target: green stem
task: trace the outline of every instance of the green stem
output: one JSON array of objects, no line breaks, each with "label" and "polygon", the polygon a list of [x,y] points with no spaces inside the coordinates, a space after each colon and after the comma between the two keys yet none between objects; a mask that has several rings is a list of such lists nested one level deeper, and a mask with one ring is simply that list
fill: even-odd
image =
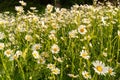
[{"label": "green stem", "polygon": [[7,80],[11,80],[11,78],[6,66],[5,62],[4,64],[2,53],[0,56],[1,56],[1,61],[3,65],[4,71],[5,69],[6,77],[9,79]]}]

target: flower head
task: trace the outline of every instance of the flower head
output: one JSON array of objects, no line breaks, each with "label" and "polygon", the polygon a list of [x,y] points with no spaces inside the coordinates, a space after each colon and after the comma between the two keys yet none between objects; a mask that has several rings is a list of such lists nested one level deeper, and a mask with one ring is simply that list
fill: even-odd
[{"label": "flower head", "polygon": [[108,72],[107,68],[103,62],[101,61],[97,61],[99,60],[95,61],[92,63],[94,65],[94,69],[96,73],[103,75],[104,75]]},{"label": "flower head", "polygon": [[60,69],[56,68],[54,68],[50,70],[53,72],[51,73],[56,75],[60,74]]},{"label": "flower head", "polygon": [[80,52],[80,56],[84,58],[85,59],[89,59],[91,57],[87,54],[89,53],[85,50],[83,50]]},{"label": "flower head", "polygon": [[5,46],[4,43],[0,43],[0,50],[3,50]]},{"label": "flower head", "polygon": [[10,57],[13,53],[14,52],[10,49],[8,49],[3,53],[8,57]]},{"label": "flower head", "polygon": [[83,71],[82,74],[85,79],[91,79],[91,75],[86,71]]},{"label": "flower head", "polygon": [[53,44],[51,48],[51,50],[53,54],[57,54],[60,50],[59,46],[55,44]]},{"label": "flower head", "polygon": [[82,35],[87,33],[87,31],[84,25],[80,25],[82,26],[79,26],[78,31],[81,35],[82,33]]},{"label": "flower head", "polygon": [[40,57],[39,53],[37,52],[39,51],[33,51],[32,54],[35,59],[39,59]]}]

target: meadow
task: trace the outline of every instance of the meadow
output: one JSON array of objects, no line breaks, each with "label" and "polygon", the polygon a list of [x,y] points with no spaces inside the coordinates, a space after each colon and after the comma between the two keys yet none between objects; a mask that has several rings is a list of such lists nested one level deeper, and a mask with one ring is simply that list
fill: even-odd
[{"label": "meadow", "polygon": [[15,6],[16,13],[12,14],[9,12],[0,13],[0,80],[120,80],[120,6],[113,6],[109,3],[105,6],[101,4],[100,6],[94,5],[73,5],[70,9],[62,8],[57,8],[49,4],[46,6],[44,14],[37,14],[38,10],[34,7],[30,7],[30,11],[29,9],[25,14],[24,7],[28,5],[22,1],[18,1],[22,6]]}]

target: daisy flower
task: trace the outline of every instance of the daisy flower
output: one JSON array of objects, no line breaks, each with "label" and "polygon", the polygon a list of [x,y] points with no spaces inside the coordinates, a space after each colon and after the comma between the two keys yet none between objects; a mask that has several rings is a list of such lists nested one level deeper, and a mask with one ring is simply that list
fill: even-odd
[{"label": "daisy flower", "polygon": [[91,79],[91,75],[86,71],[83,71],[82,74],[85,79]]},{"label": "daisy flower", "polygon": [[22,6],[26,6],[26,3],[23,1],[19,1],[19,2]]},{"label": "daisy flower", "polygon": [[80,52],[80,56],[84,58],[85,59],[89,59],[91,57],[87,54],[89,53],[85,50],[83,50]]},{"label": "daisy flower", "polygon": [[52,74],[53,74],[57,75],[60,74],[60,69],[56,68],[52,68],[54,69],[51,69]]},{"label": "daisy flower", "polygon": [[60,50],[59,46],[55,44],[53,44],[51,48],[51,52],[54,54],[57,54]]},{"label": "daisy flower", "polygon": [[0,50],[3,50],[5,46],[4,43],[0,43]]},{"label": "daisy flower", "polygon": [[107,68],[103,62],[101,61],[97,61],[99,60],[95,61],[92,63],[94,66],[94,68],[95,72],[99,74],[100,75],[104,75],[108,72]]},{"label": "daisy flower", "polygon": [[113,72],[113,68],[108,66],[107,69],[108,67],[108,74],[112,76],[115,76],[115,72]]},{"label": "daisy flower", "polygon": [[78,32],[83,35],[87,33],[87,31],[84,25],[82,25],[78,27]]},{"label": "daisy flower", "polygon": [[30,35],[26,35],[25,38],[25,40],[30,41],[32,40],[32,36]]},{"label": "daisy flower", "polygon": [[47,68],[52,69],[56,68],[55,67],[55,65],[53,64],[49,64],[48,63]]},{"label": "daisy flower", "polygon": [[4,55],[7,55],[5,56],[10,57],[12,55],[13,51],[11,49],[7,49],[4,53]]},{"label": "daisy flower", "polygon": [[69,74],[67,74],[68,76],[72,78],[76,78],[80,76],[79,75]]},{"label": "daisy flower", "polygon": [[5,38],[5,34],[2,32],[0,32],[0,40],[1,40]]},{"label": "daisy flower", "polygon": [[35,59],[39,59],[40,57],[38,51],[33,51],[32,54]]},{"label": "daisy flower", "polygon": [[41,47],[41,45],[39,44],[35,44],[32,46],[32,50],[39,50]]}]

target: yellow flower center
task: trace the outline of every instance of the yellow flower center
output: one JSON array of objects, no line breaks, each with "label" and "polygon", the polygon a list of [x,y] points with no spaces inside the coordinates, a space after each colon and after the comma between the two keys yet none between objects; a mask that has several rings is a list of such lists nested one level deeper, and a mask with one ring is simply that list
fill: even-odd
[{"label": "yellow flower center", "polygon": [[84,32],[84,28],[82,28],[81,27],[80,32]]},{"label": "yellow flower center", "polygon": [[97,66],[96,69],[100,72],[102,72],[103,68],[101,66]]},{"label": "yellow flower center", "polygon": [[112,70],[110,69],[108,71],[110,75],[112,72]]},{"label": "yellow flower center", "polygon": [[87,55],[87,53],[83,53],[82,56],[82,57],[86,57]]}]

